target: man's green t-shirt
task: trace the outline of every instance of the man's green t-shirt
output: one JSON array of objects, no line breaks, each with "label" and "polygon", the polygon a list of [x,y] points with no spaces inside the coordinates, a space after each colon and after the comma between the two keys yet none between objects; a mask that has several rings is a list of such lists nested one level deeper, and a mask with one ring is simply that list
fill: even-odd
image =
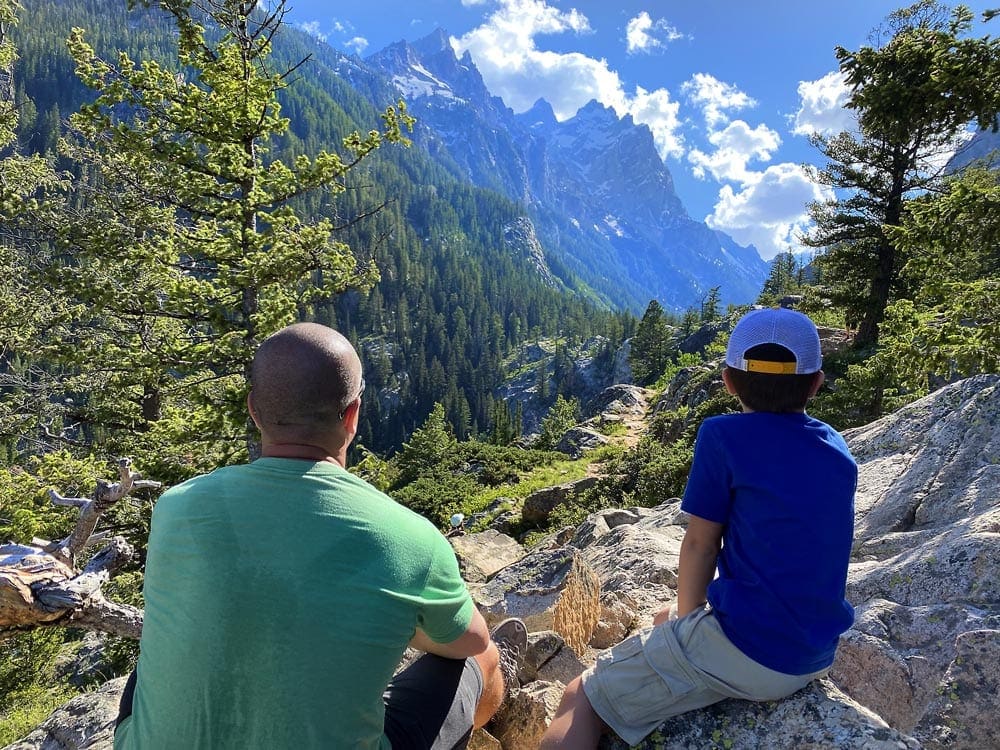
[{"label": "man's green t-shirt", "polygon": [[335,464],[265,457],[247,465],[224,468],[171,489],[158,502],[153,515],[144,583],[145,613],[133,713],[116,732],[115,749],[138,748],[384,748],[382,693],[417,626],[436,642],[449,642],[466,632],[474,609],[450,545],[433,525]]}]

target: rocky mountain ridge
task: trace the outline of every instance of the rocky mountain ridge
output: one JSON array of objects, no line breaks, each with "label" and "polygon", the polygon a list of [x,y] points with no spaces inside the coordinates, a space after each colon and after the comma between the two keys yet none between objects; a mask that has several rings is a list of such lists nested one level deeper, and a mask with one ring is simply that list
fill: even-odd
[{"label": "rocky mountain ridge", "polygon": [[[758,703],[731,700],[667,721],[638,748],[723,748],[739,750],[761,747],[978,749],[1000,747],[1000,729],[993,720],[1000,680],[1000,375],[984,375],[951,385],[872,424],[845,433],[859,466],[856,535],[847,592],[858,613],[854,627],[844,635],[831,676],[782,701]],[[686,520],[675,498],[656,507],[608,509],[592,515],[580,526],[556,532],[529,551],[496,527],[452,540],[480,610],[491,622],[513,614],[524,618],[532,632],[527,662],[519,677],[521,685],[487,730],[476,734],[472,748],[533,748],[556,707],[564,684],[593,662],[595,650],[613,645],[650,622],[655,611],[675,597],[677,558]],[[7,749],[110,747],[111,726],[123,680],[116,680],[58,710],[35,733]],[[513,513],[545,513],[542,504],[527,502]],[[617,392],[606,408],[625,408],[626,394]],[[610,736],[601,747],[622,750],[624,745]]]},{"label": "rocky mountain ridge", "polygon": [[[575,274],[612,303],[641,310],[651,297],[677,311],[697,304],[711,287],[720,286],[723,302],[747,302],[756,296],[768,270],[754,248],[746,248],[688,215],[676,193],[670,172],[657,153],[650,129],[592,100],[573,117],[559,123],[544,99],[519,116],[490,93],[468,52],[458,58],[445,31],[439,30],[415,42],[400,41],[366,58],[364,64],[386,76],[418,120],[414,139],[459,176],[524,204],[548,252],[558,253]],[[357,66],[344,66],[343,74],[351,81],[361,75]]]}]

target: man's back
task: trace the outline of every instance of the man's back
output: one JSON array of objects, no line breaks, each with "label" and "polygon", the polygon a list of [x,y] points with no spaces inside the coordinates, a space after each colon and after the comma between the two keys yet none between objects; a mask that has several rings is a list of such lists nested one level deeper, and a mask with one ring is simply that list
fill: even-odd
[{"label": "man's back", "polygon": [[456,638],[468,627],[472,607],[449,546],[430,524],[332,463],[266,457],[248,466],[230,467],[186,483],[164,495],[154,514],[145,581],[146,612],[133,714],[118,730],[115,747],[268,747],[384,748],[382,692],[416,627],[442,643]]}]

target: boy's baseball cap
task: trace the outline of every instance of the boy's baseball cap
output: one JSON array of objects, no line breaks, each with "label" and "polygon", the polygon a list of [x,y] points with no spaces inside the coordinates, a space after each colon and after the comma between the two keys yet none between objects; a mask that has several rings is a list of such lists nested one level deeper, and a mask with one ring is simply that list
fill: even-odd
[{"label": "boy's baseball cap", "polygon": [[[793,310],[782,308],[763,308],[753,310],[742,317],[735,326],[729,339],[726,355],[726,366],[744,371],[774,374],[809,374],[817,372],[822,368],[822,358],[819,338],[816,326],[806,315]],[[761,359],[747,359],[745,355],[749,350],[764,344],[776,344],[788,350],[795,358],[795,362],[778,362]]]}]

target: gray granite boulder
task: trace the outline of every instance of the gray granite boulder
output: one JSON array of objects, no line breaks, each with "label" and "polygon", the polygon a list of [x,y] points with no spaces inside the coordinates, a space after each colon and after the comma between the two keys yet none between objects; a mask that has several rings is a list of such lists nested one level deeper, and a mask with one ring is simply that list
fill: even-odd
[{"label": "gray granite boulder", "polygon": [[4,750],[111,750],[113,745],[114,722],[118,714],[119,702],[126,678],[122,677],[105,683],[99,690],[77,696],[52,713],[42,724],[22,740],[7,746]]}]

